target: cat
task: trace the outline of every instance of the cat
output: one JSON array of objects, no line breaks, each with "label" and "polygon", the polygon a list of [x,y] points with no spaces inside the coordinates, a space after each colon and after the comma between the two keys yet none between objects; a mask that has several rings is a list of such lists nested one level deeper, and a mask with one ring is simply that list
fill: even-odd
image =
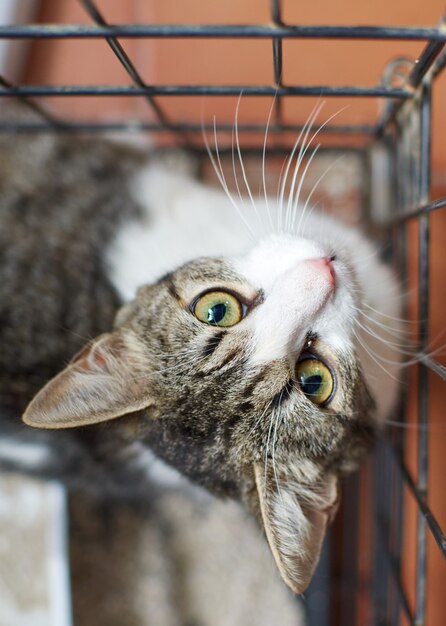
[{"label": "cat", "polygon": [[379,259],[374,246],[357,230],[299,204],[297,179],[303,152],[292,151],[282,178],[292,180],[289,196],[282,181],[278,200],[231,197],[218,158],[215,167],[224,189],[220,192],[160,163],[157,156],[128,144],[47,135],[0,138],[0,253],[2,261],[0,288],[0,396],[3,418],[0,462],[3,468],[23,469],[39,476],[56,476],[75,488],[106,493],[118,499],[147,500],[149,481],[162,482],[168,476],[190,488],[191,483],[218,497],[241,502],[262,528],[283,582],[297,595],[306,590],[317,564],[324,536],[339,506],[339,477],[355,469],[397,401],[400,354],[398,345],[401,298],[397,278]]}]

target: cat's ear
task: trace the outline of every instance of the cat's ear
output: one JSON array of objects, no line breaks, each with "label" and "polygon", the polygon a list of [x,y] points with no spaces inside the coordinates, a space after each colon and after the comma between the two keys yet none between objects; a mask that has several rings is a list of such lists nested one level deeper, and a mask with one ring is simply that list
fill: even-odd
[{"label": "cat's ear", "polygon": [[23,421],[32,427],[52,429],[65,428],[89,425],[113,419],[149,406],[153,402],[148,386],[149,376],[147,361],[144,357],[143,350],[131,331],[117,331],[113,333],[102,335],[85,346],[65,369],[45,385],[29,404],[23,416]]},{"label": "cat's ear", "polygon": [[339,501],[338,480],[334,475],[329,474],[314,483],[303,483],[290,473],[273,472],[269,468],[265,473],[265,467],[260,464],[255,464],[254,471],[262,518],[267,538],[278,568],[283,579],[294,592],[299,594],[305,591],[310,582],[318,561],[325,533],[337,510]]}]

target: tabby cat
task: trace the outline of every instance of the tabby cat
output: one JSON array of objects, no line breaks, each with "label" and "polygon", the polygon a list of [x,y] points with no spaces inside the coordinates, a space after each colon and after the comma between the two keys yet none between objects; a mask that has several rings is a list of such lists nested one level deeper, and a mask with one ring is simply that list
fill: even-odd
[{"label": "tabby cat", "polygon": [[147,503],[154,486],[170,483],[193,492],[192,483],[216,496],[242,502],[262,527],[281,577],[296,594],[304,592],[314,572],[325,533],[339,506],[339,477],[354,469],[372,442],[377,429],[396,403],[399,360],[397,344],[400,297],[397,281],[362,233],[299,203],[301,152],[293,151],[284,169],[283,180],[290,179],[290,193],[282,182],[277,199],[231,198],[217,160],[216,167],[225,191],[216,191],[139,149],[114,142],[48,135],[1,137],[0,142],[0,344],[0,397],[3,417],[0,462],[4,468],[20,468],[37,475],[65,480],[73,489]]}]

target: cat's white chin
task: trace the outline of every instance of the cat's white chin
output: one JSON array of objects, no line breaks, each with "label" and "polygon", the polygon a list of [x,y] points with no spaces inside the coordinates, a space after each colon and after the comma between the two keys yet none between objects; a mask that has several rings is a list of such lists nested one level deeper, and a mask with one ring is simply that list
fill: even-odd
[{"label": "cat's white chin", "polygon": [[326,308],[331,309],[330,302],[337,289],[337,273],[322,247],[311,241],[300,238],[281,237],[276,235],[256,246],[246,257],[236,260],[234,264],[236,271],[265,296],[263,304],[254,311],[249,320],[254,337],[251,361],[254,365],[266,363],[289,356],[293,357],[301,348],[309,331],[315,332],[320,317],[327,317]]}]

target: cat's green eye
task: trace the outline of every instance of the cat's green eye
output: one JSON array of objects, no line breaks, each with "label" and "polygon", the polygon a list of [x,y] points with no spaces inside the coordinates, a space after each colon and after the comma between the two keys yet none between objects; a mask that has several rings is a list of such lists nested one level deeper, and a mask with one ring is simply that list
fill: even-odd
[{"label": "cat's green eye", "polygon": [[313,357],[307,357],[298,362],[296,368],[296,376],[303,393],[314,403],[318,405],[325,405],[330,399],[334,389],[334,378],[329,368],[321,361]]},{"label": "cat's green eye", "polygon": [[233,295],[224,291],[216,291],[206,293],[197,299],[193,305],[192,310],[197,319],[205,323],[221,327],[229,327],[239,323],[243,316],[243,307],[239,300]]}]

